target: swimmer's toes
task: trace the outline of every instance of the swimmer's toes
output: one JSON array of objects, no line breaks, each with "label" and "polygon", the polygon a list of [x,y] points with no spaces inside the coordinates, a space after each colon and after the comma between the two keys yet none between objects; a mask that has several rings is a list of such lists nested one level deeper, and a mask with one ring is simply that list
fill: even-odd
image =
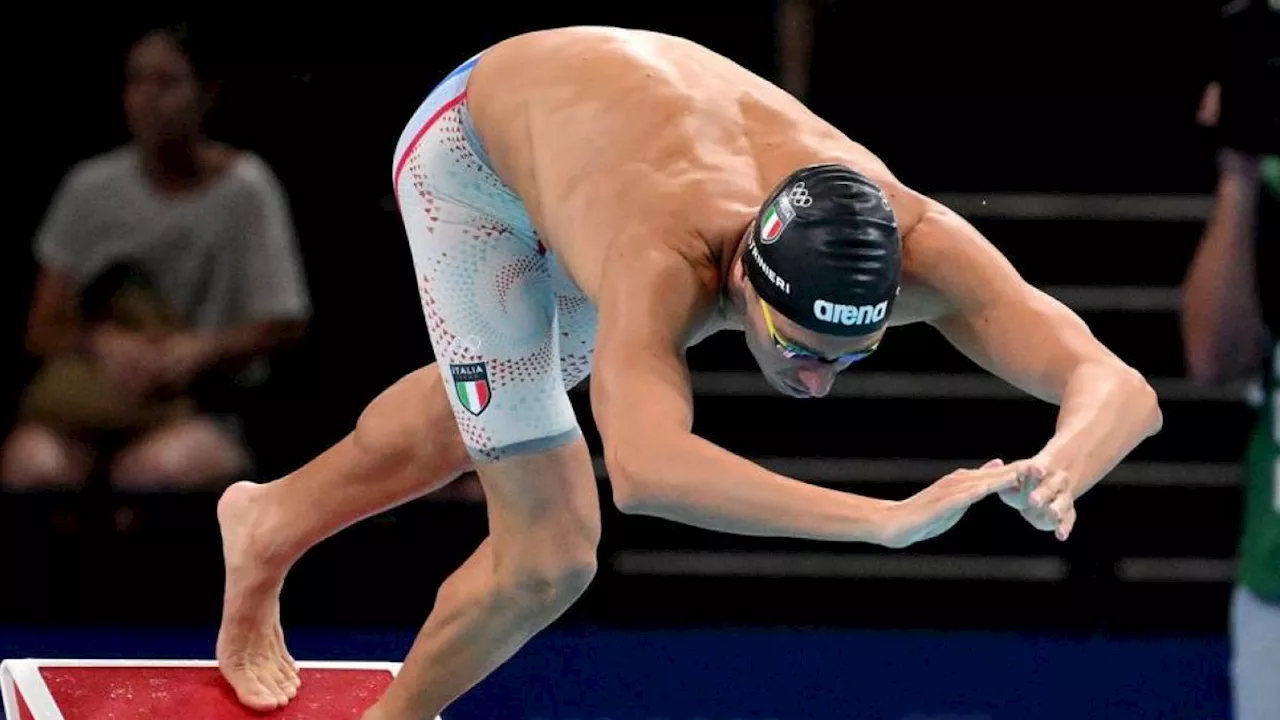
[{"label": "swimmer's toes", "polygon": [[299,669],[295,660],[289,653],[285,645],[282,632],[278,628],[274,642],[277,664],[295,692],[301,684],[301,679]]},{"label": "swimmer's toes", "polygon": [[236,693],[239,702],[250,709],[263,712],[274,710],[282,706],[281,696],[253,672],[246,668],[242,667],[235,670],[224,672]]},{"label": "swimmer's toes", "polygon": [[286,661],[282,661],[280,665],[280,672],[284,679],[286,689],[290,698],[295,697],[297,692],[301,685],[301,678],[295,669]]},{"label": "swimmer's toes", "polygon": [[270,672],[274,685],[286,701],[296,697],[297,689],[293,679],[290,675],[286,666],[278,658],[270,667]]},{"label": "swimmer's toes", "polygon": [[261,683],[271,691],[280,707],[286,705],[293,694],[288,691],[288,685],[283,675],[274,663],[267,662],[259,667],[258,676]]}]

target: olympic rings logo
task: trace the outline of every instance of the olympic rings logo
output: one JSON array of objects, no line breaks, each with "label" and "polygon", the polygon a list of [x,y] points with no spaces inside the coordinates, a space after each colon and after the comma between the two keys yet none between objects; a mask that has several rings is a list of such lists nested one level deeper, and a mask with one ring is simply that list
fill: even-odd
[{"label": "olympic rings logo", "polygon": [[804,182],[802,181],[792,186],[788,194],[788,198],[792,204],[798,207],[809,207],[812,203],[812,198],[807,189]]},{"label": "olympic rings logo", "polygon": [[452,362],[477,362],[481,356],[482,339],[474,334],[466,338],[456,337],[447,343],[445,356]]}]

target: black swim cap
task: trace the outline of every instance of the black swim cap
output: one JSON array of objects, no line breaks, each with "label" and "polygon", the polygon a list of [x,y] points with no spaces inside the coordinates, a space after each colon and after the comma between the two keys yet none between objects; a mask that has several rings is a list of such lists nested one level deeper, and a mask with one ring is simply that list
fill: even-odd
[{"label": "black swim cap", "polygon": [[801,326],[823,334],[851,336],[871,334],[886,324],[899,289],[901,273],[901,242],[896,220],[885,196],[870,179],[843,165],[822,164],[800,168],[777,185],[763,204],[756,219],[756,230],[749,234],[744,263],[748,279],[759,295],[773,308]]}]

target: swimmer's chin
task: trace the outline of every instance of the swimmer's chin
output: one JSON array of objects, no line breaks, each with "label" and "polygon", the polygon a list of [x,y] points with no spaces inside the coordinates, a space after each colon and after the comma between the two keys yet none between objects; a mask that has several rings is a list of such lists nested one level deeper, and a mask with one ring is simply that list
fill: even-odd
[{"label": "swimmer's chin", "polygon": [[797,387],[783,381],[777,380],[770,376],[766,375],[766,380],[770,386],[782,394],[793,398],[802,399],[809,399],[815,396],[803,388]]}]

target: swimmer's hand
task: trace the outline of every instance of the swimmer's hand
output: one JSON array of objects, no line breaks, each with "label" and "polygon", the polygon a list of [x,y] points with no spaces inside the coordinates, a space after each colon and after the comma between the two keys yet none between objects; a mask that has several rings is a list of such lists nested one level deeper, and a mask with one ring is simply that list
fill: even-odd
[{"label": "swimmer's hand", "polygon": [[978,469],[959,469],[945,476],[910,497],[892,505],[885,522],[882,544],[894,548],[900,548],[935,537],[947,531],[957,523],[971,505],[991,494],[1016,489],[1021,478],[1036,469],[1024,463],[1006,466],[1001,460],[996,459],[988,462]]},{"label": "swimmer's hand", "polygon": [[1004,503],[1017,510],[1035,528],[1042,531],[1053,531],[1058,540],[1065,541],[1073,528],[1076,517],[1072,487],[1066,472],[1053,468],[1051,461],[1038,457],[1024,462],[1027,472],[1019,475],[1019,482],[1017,487],[1000,491],[999,496]]}]

